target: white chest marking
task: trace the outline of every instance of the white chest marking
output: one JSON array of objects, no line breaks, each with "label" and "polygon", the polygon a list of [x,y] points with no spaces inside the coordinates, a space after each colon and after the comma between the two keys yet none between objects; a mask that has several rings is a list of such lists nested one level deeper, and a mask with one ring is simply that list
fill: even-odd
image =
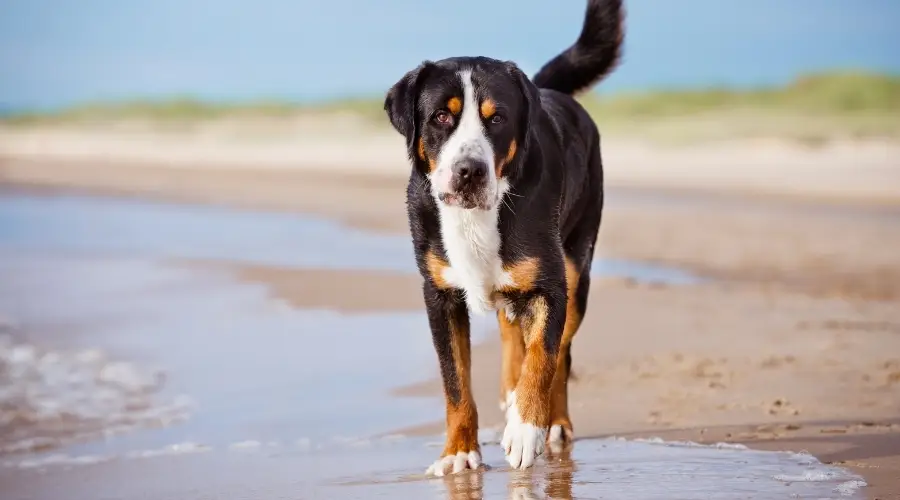
[{"label": "white chest marking", "polygon": [[[468,210],[438,202],[441,236],[450,265],[443,272],[445,282],[463,291],[470,312],[482,314],[496,309],[503,304],[496,304],[492,297],[494,289],[512,285],[512,278],[504,271],[499,253],[501,240],[498,228],[499,205],[509,188],[508,180],[490,175],[489,180],[496,193],[496,202],[489,210],[475,209]],[[493,151],[482,124],[470,70],[466,70],[459,73],[464,89],[462,113],[459,126],[441,151],[438,170],[444,168],[448,169],[458,155],[471,154],[478,156],[489,165],[489,173],[494,174],[494,164]]]},{"label": "white chest marking", "polygon": [[492,297],[494,289],[513,285],[511,277],[503,268],[499,254],[500,244],[500,237],[497,225],[498,210],[467,210],[456,207],[439,206],[442,238],[450,265],[444,271],[444,278],[451,286],[463,290],[469,310],[475,313],[485,313],[496,309],[497,305]]}]

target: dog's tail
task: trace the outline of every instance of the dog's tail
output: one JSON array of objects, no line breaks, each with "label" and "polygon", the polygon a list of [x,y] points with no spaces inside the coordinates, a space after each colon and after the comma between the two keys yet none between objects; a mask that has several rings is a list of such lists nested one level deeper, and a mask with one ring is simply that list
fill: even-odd
[{"label": "dog's tail", "polygon": [[574,44],[544,65],[533,78],[533,82],[540,88],[552,89],[570,95],[574,95],[591,87],[598,83],[615,69],[620,60],[624,35],[624,9],[621,0],[588,0],[585,19],[580,36]]}]

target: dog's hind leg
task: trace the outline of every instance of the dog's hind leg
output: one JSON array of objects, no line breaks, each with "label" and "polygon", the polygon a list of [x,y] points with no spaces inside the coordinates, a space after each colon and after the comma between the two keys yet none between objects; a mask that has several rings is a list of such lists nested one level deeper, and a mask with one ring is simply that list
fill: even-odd
[{"label": "dog's hind leg", "polygon": [[548,438],[551,451],[559,453],[564,445],[571,442],[573,435],[573,426],[568,411],[568,382],[570,377],[572,360],[571,351],[572,341],[580,326],[585,313],[590,283],[590,260],[581,270],[570,258],[566,257],[566,277],[568,294],[566,320],[557,358],[556,369],[551,389],[551,426]]}]

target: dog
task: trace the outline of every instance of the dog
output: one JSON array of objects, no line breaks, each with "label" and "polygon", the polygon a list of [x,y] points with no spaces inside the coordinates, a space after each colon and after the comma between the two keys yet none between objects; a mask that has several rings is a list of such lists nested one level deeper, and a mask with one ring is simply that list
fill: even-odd
[{"label": "dog", "polygon": [[531,80],[513,62],[483,57],[457,57],[423,62],[396,82],[386,93],[383,107],[393,127],[404,136],[412,169],[406,191],[408,220],[433,342],[438,358],[446,405],[446,444],[440,457],[425,473],[440,476],[480,467],[482,461],[478,436],[478,414],[472,393],[470,369],[470,314],[497,314],[502,341],[501,406],[507,416],[501,445],[512,469],[530,468],[549,443],[551,451],[571,443],[574,433],[567,406],[567,387],[572,363],[571,342],[586,312],[591,267],[603,209],[603,174],[598,127],[574,96],[599,82],[619,65],[624,33],[624,9],[621,0],[588,0],[582,31],[574,44],[545,64]]}]

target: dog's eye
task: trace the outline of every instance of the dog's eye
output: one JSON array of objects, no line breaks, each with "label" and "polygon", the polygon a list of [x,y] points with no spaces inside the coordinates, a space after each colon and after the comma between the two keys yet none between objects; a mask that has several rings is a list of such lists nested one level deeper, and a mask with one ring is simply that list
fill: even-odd
[{"label": "dog's eye", "polygon": [[445,111],[441,110],[435,114],[434,119],[438,124],[443,125],[447,125],[452,122],[452,118],[451,114]]},{"label": "dog's eye", "polygon": [[491,118],[490,123],[495,124],[499,124],[504,122],[506,118],[498,114],[496,114]]}]

